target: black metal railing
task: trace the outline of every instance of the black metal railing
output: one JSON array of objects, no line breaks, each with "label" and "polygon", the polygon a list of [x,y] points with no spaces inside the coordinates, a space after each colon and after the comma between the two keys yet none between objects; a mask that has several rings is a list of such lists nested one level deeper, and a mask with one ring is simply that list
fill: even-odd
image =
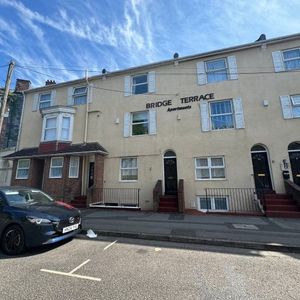
[{"label": "black metal railing", "polygon": [[288,194],[292,195],[293,198],[297,203],[300,209],[300,186],[296,184],[290,180],[286,180],[284,181],[285,185],[285,189]]},{"label": "black metal railing", "polygon": [[90,206],[100,206],[128,208],[133,207],[140,208],[139,198],[140,188],[92,188],[90,192],[89,201]]},{"label": "black metal railing", "polygon": [[264,191],[253,188],[205,188],[205,197],[200,197],[200,209],[209,212],[218,212],[241,213],[256,213],[263,212],[264,202]]}]

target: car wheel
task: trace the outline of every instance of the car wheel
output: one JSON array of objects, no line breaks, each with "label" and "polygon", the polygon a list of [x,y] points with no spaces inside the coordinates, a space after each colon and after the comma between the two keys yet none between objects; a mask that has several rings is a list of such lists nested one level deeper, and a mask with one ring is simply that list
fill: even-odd
[{"label": "car wheel", "polygon": [[7,254],[11,255],[15,255],[21,253],[25,248],[25,240],[24,233],[20,226],[16,225],[12,225],[5,229],[5,230],[2,236],[2,240],[1,243],[3,251]]}]

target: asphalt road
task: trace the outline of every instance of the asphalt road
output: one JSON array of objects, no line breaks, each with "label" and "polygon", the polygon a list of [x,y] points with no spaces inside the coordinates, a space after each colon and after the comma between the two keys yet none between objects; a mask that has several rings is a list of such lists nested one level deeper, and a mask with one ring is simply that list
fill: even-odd
[{"label": "asphalt road", "polygon": [[10,257],[0,254],[0,299],[65,299],[173,299],[300,299],[300,254],[282,253],[218,247],[127,239],[121,238],[116,239],[101,237],[96,240],[86,240],[74,239],[59,246],[35,249],[19,257]]}]

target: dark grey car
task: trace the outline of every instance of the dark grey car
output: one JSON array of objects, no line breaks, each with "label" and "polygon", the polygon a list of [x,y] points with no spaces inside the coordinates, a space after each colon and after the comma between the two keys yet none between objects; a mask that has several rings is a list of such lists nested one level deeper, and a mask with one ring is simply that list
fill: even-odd
[{"label": "dark grey car", "polygon": [[25,187],[12,186],[14,187],[0,187],[0,228],[1,246],[3,251],[8,254],[19,254],[27,247],[38,246],[58,242],[70,238],[81,230],[81,220],[80,211],[68,204],[59,201],[55,201],[47,194],[37,189]]}]

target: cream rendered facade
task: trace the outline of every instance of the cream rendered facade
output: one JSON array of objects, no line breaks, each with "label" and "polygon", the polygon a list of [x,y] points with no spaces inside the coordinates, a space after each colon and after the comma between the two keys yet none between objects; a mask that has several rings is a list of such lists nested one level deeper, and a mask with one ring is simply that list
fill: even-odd
[{"label": "cream rendered facade", "polygon": [[[300,141],[300,118],[284,119],[280,96],[300,94],[300,77],[298,71],[282,72],[275,72],[272,53],[289,49],[300,48],[300,34],[275,39],[259,41],[254,43],[187,57],[156,63],[88,78],[88,82],[84,79],[28,90],[26,94],[19,148],[38,147],[41,142],[43,119],[39,110],[32,111],[38,94],[55,91],[55,105],[68,106],[68,90],[75,87],[88,86],[88,104],[74,105],[75,110],[72,137],[72,143],[99,142],[109,153],[104,159],[104,188],[140,188],[140,205],[143,210],[153,210],[153,189],[158,179],[164,180],[164,155],[168,149],[176,153],[178,179],[184,179],[185,199],[185,208],[198,209],[197,196],[205,194],[204,188],[217,187],[254,187],[253,169],[250,149],[255,145],[262,145],[267,148],[272,185],[275,192],[284,192],[284,184],[282,176],[282,163],[284,159],[289,162],[288,144]],[[203,131],[200,107],[202,102],[216,101],[226,99],[242,99],[242,111],[245,127]],[[154,103],[171,99],[172,105],[150,108],[156,112],[153,119],[156,124],[156,133],[124,137],[125,113],[145,111],[147,103]],[[210,83],[200,84],[197,72],[197,63],[235,56],[237,72],[237,78]],[[225,179],[196,180],[195,157],[224,157],[225,167]],[[137,74],[144,74],[155,71],[155,92],[125,96],[123,92],[126,88],[124,79]],[[138,176],[136,181],[126,182],[120,180],[120,160],[127,157],[137,158]],[[94,159],[92,155],[83,161],[83,174],[82,195],[86,192],[88,176],[88,163]],[[214,99],[183,103],[181,98],[204,95],[213,93]],[[190,109],[166,111],[170,108],[182,107],[190,105]]]}]

